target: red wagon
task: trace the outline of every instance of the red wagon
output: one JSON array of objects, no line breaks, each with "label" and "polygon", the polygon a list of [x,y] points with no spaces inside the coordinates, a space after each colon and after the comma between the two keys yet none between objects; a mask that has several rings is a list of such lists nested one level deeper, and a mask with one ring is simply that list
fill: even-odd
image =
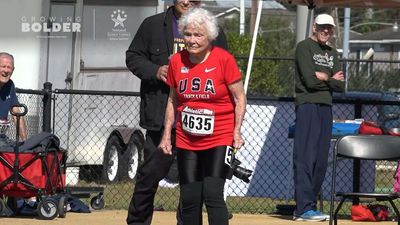
[{"label": "red wagon", "polygon": [[[18,143],[14,146],[3,146],[0,150],[0,197],[0,215],[6,208],[4,200],[6,196],[8,200],[12,199],[15,207],[16,205],[16,199],[35,197],[38,202],[37,209],[37,213],[41,219],[53,219],[58,216],[62,217],[66,217],[65,177],[66,152],[59,147],[59,139],[53,134],[43,132],[28,139],[20,147]],[[17,138],[19,132],[17,128]],[[23,115],[22,113],[16,116]]]}]

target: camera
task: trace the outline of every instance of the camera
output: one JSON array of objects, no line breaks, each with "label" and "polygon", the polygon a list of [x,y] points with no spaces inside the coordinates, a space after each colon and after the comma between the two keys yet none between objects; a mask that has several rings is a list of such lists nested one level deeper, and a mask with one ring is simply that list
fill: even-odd
[{"label": "camera", "polygon": [[235,158],[234,159],[231,166],[233,174],[236,177],[247,183],[251,182],[250,181],[249,179],[253,172],[252,170],[248,169],[245,168],[240,166],[241,163],[242,162]]}]

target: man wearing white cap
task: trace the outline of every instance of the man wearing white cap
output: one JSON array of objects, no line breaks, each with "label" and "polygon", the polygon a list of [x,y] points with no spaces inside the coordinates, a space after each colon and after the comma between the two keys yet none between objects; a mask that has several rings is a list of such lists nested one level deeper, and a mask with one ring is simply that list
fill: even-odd
[{"label": "man wearing white cap", "polygon": [[329,215],[324,214],[316,209],[317,198],[324,180],[327,168],[328,156],[332,131],[332,91],[343,92],[345,86],[343,73],[338,58],[338,54],[336,50],[326,44],[332,36],[335,25],[333,18],[327,14],[320,14],[315,19],[313,26],[313,32],[312,36],[298,43],[295,54],[295,62],[296,70],[295,81],[296,127],[294,140],[293,161],[295,193],[296,208],[293,215],[294,220],[309,221],[324,221],[329,219]]}]

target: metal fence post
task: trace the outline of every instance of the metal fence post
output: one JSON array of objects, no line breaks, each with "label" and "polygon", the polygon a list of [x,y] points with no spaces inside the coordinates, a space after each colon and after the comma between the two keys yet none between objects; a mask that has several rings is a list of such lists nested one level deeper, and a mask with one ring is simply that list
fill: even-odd
[{"label": "metal fence post", "polygon": [[[354,159],[353,162],[353,192],[359,192],[360,190],[360,185],[361,165],[361,161],[358,159]],[[362,118],[362,109],[363,103],[360,101],[362,100],[357,100],[354,105],[354,119],[361,118]],[[359,203],[359,199],[354,198],[353,201],[353,205],[358,205]]]},{"label": "metal fence post", "polygon": [[51,132],[51,99],[52,87],[52,83],[48,82],[46,82],[42,85],[44,86],[43,92],[44,90],[43,103],[43,121],[42,128],[43,132]]}]

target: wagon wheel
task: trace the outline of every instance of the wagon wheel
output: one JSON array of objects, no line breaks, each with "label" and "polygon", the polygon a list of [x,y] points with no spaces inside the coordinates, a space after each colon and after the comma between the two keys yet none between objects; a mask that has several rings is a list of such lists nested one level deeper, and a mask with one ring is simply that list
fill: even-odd
[{"label": "wagon wheel", "polygon": [[62,195],[59,200],[58,205],[58,214],[60,218],[65,218],[66,216],[67,210],[66,197],[63,195]]},{"label": "wagon wheel", "polygon": [[2,215],[2,214],[5,209],[5,204],[3,200],[3,199],[0,198],[0,215]]},{"label": "wagon wheel", "polygon": [[40,219],[47,220],[51,220],[58,216],[58,202],[55,200],[51,198],[47,198],[40,202],[39,202],[37,211]]},{"label": "wagon wheel", "polygon": [[102,196],[96,196],[92,198],[90,204],[92,208],[92,209],[96,210],[100,210],[100,209],[104,208],[105,204],[104,199]]}]

